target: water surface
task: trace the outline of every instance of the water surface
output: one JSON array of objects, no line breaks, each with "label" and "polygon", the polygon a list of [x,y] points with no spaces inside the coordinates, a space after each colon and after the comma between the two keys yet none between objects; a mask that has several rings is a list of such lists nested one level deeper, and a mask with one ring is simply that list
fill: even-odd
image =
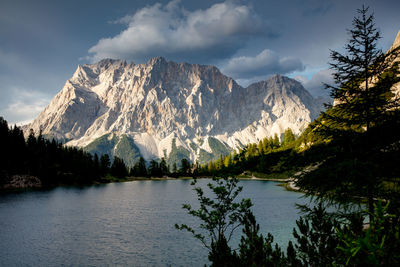
[{"label": "water surface", "polygon": [[[46,191],[0,194],[0,266],[19,266],[23,265],[40,266],[76,265],[83,266],[127,265],[132,266],[203,266],[207,262],[207,250],[189,234],[175,229],[174,223],[184,223],[195,226],[199,222],[188,215],[181,207],[183,203],[189,203],[196,207],[197,201],[189,180],[166,180],[164,181],[139,181],[82,187],[60,187]],[[250,198],[254,204],[253,210],[263,233],[271,232],[279,244],[286,246],[291,237],[292,230],[299,215],[294,203],[302,203],[306,201],[301,194],[287,191],[273,182],[263,181],[241,181],[240,184],[245,188],[238,198]],[[201,179],[198,184],[203,186],[211,180]],[[236,238],[240,236],[240,230]]]}]

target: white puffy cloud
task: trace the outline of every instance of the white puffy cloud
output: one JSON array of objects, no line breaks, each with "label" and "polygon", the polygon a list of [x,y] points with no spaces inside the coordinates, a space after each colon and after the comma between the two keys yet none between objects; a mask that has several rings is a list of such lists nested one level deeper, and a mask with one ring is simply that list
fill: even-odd
[{"label": "white puffy cloud", "polygon": [[144,7],[131,16],[126,16],[113,22],[126,24],[127,28],[114,37],[100,39],[97,44],[89,49],[90,57],[93,62],[105,58],[117,58],[141,60],[156,56],[164,56],[176,59],[200,59],[204,60],[226,58],[234,54],[237,50],[245,45],[247,39],[267,32],[267,27],[255,13],[250,6],[238,4],[232,1],[228,1],[212,5],[209,9],[189,11],[183,8],[178,1],[173,1],[165,5],[158,3],[152,6]]},{"label": "white puffy cloud", "polygon": [[243,79],[252,80],[252,78],[262,76],[264,77],[275,73],[282,74],[288,74],[295,71],[300,71],[304,69],[304,66],[300,59],[289,57],[280,57],[276,52],[266,49],[254,57],[249,56],[245,56],[235,57],[229,60],[228,62],[222,69],[223,72],[237,79]]},{"label": "white puffy cloud", "polygon": [[28,123],[38,116],[41,111],[49,104],[50,100],[50,96],[41,92],[14,88],[12,98],[10,102],[4,109],[0,110],[3,117],[8,121],[10,125],[15,124],[20,125]]},{"label": "white puffy cloud", "polygon": [[294,79],[295,79],[302,83],[305,88],[315,97],[321,96],[324,97],[329,97],[329,91],[325,89],[324,83],[328,84],[332,84],[334,83],[332,75],[332,70],[328,69],[324,69],[317,72],[309,79],[305,76],[299,75],[300,76],[295,76]]}]

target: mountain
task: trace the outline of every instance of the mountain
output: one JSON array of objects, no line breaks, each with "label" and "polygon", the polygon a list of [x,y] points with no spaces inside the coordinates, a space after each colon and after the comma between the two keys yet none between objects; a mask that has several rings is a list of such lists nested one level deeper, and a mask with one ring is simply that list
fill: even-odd
[{"label": "mountain", "polygon": [[398,32],[396,37],[390,49],[389,50],[389,51],[394,49],[400,46],[400,29],[399,32]]},{"label": "mountain", "polygon": [[[400,49],[400,30],[399,30],[395,39],[391,47],[388,51],[388,52],[392,51],[396,49]],[[392,90],[397,98],[400,98],[400,82],[393,86]],[[400,62],[400,56],[398,53],[396,57],[394,60],[394,62]]]},{"label": "mountain", "polygon": [[50,103],[31,124],[24,126],[24,130],[32,128],[36,132],[42,131],[45,136],[65,140],[67,145],[83,147],[90,152],[105,153],[122,157],[131,166],[141,155],[146,159],[165,157],[170,164],[183,158],[205,162],[249,143],[257,142],[265,137],[275,134],[281,135],[287,128],[291,128],[295,134],[299,134],[310,122],[318,116],[322,108],[321,104],[308,93],[298,81],[282,76],[276,75],[267,80],[252,84],[246,88],[241,87],[232,79],[222,74],[217,67],[168,61],[161,57],[156,57],[143,64],[128,63],[122,60],[105,59],[95,64],[79,65],[72,77]]}]

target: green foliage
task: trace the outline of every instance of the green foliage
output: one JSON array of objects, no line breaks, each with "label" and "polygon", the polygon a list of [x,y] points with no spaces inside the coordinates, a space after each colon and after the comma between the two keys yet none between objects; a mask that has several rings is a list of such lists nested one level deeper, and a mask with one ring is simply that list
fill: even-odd
[{"label": "green foliage", "polygon": [[398,99],[393,98],[392,87],[398,80],[396,73],[398,73],[398,64],[392,61],[399,55],[397,50],[390,51],[386,54],[377,48],[377,41],[381,38],[380,33],[376,28],[374,22],[374,16],[368,12],[369,8],[364,6],[358,10],[358,15],[353,20],[353,28],[349,30],[350,38],[348,43],[345,47],[345,55],[335,51],[331,52],[332,63],[330,63],[331,67],[334,71],[335,85],[325,85],[331,92],[331,96],[335,99],[336,103],[332,110],[323,116],[325,121],[328,124],[327,133],[331,128],[356,131],[369,131],[370,127],[379,125],[387,115],[389,109],[399,105]]},{"label": "green foliage", "polygon": [[370,223],[365,231],[355,231],[349,227],[344,227],[339,229],[337,234],[341,244],[336,248],[343,253],[340,261],[345,262],[346,265],[357,266],[395,266],[400,264],[400,256],[398,252],[400,248],[400,240],[399,236],[400,232],[399,215],[388,214],[390,202],[385,205],[381,202],[377,202],[375,205],[374,213],[369,215],[372,219]]},{"label": "green foliage", "polygon": [[158,162],[153,159],[150,162],[150,164],[148,170],[148,174],[152,177],[161,177],[162,175],[161,170],[159,166]]},{"label": "green foliage", "polygon": [[114,157],[114,160],[110,170],[111,175],[120,178],[126,177],[128,174],[127,168],[123,160],[117,157]]},{"label": "green foliage", "polygon": [[272,147],[274,148],[278,148],[280,146],[280,142],[278,137],[277,134],[274,134],[274,138],[272,140]]},{"label": "green foliage", "polygon": [[42,134],[43,138],[48,140],[52,140],[54,139],[56,141],[60,143],[64,143],[64,144],[72,140],[71,138],[67,138],[63,137],[63,138],[55,136],[56,135],[50,134]]},{"label": "green foliage", "polygon": [[162,158],[160,162],[154,159],[150,160],[148,168],[146,168],[146,162],[143,157],[140,157],[139,159],[132,168],[130,168],[129,174],[130,176],[139,177],[162,177],[165,175],[170,175],[169,166],[168,167],[164,158]]},{"label": "green foliage", "polygon": [[[294,245],[290,240],[285,254],[277,244],[273,245],[273,236],[268,233],[266,237],[259,233],[259,226],[250,209],[252,205],[250,199],[244,199],[240,202],[234,202],[242,188],[238,187],[236,179],[212,179],[217,184],[208,183],[208,187],[212,193],[212,197],[206,197],[202,188],[195,187],[200,206],[197,210],[186,204],[182,206],[191,215],[201,220],[200,227],[206,234],[197,232],[191,227],[184,224],[174,226],[178,229],[186,230],[193,234],[209,251],[208,259],[212,262],[211,266],[346,266],[398,266],[400,259],[398,253],[400,246],[400,213],[390,214],[389,211],[398,211],[395,206],[388,203],[384,205],[380,201],[375,207],[370,223],[367,228],[363,228],[367,212],[359,211],[357,209],[328,212],[324,203],[320,202],[313,207],[305,206],[300,207],[305,214],[296,221],[297,228],[293,230],[293,235],[296,241]],[[241,226],[243,233],[238,250],[233,249],[228,245],[233,231]]]},{"label": "green foliage", "polygon": [[172,172],[173,177],[177,177],[178,176],[178,172],[177,165],[174,161],[173,165]]},{"label": "green foliage", "polygon": [[220,237],[222,238],[216,241],[212,241],[211,246],[211,247],[208,258],[212,263],[210,266],[213,267],[227,267],[236,266],[238,265],[238,261],[239,259],[237,255],[228,245],[228,243],[225,237]]},{"label": "green foliage", "polygon": [[208,142],[214,156],[214,158],[223,155],[223,156],[229,154],[231,151],[231,149],[226,145],[217,139],[212,137],[208,137]]},{"label": "green foliage", "polygon": [[[107,154],[103,154],[100,158],[100,170],[103,175],[106,175],[110,167],[111,162],[110,159],[109,155]],[[96,153],[95,155],[97,155]]]},{"label": "green foliage", "polygon": [[338,237],[336,235],[336,228],[339,227],[339,223],[333,214],[328,214],[321,202],[318,205],[311,209],[307,207],[307,216],[302,217],[296,221],[297,229],[293,229],[293,235],[297,241],[295,245],[298,257],[305,266],[329,266],[335,259],[338,255],[336,248],[339,243]]},{"label": "green foliage", "polygon": [[134,165],[139,159],[141,155],[140,152],[139,148],[135,145],[134,140],[126,135],[122,135],[119,140],[115,147],[114,152],[115,150],[114,156],[118,157],[122,159],[123,159],[127,166],[134,166]]},{"label": "green foliage", "polygon": [[185,158],[184,157],[181,161],[181,167],[179,171],[180,175],[184,176],[190,174],[190,162]]},{"label": "green foliage", "polygon": [[384,188],[384,184],[389,181],[394,184],[398,183],[400,158],[400,148],[386,149],[399,141],[400,128],[399,113],[400,102],[391,91],[392,86],[400,81],[398,63],[393,61],[400,54],[397,48],[384,55],[376,46],[381,34],[375,28],[373,15],[368,13],[368,8],[362,7],[353,21],[353,29],[349,30],[350,36],[349,42],[345,47],[346,54],[341,54],[332,50],[331,55],[332,61],[331,66],[334,71],[335,85],[326,85],[337,103],[321,116],[313,126],[313,130],[326,139],[331,140],[331,146],[337,147],[337,153],[325,158],[319,168],[304,175],[297,184],[309,194],[318,194],[318,198],[328,198],[333,201],[340,201],[345,203],[354,196],[367,198],[369,211],[372,215],[375,200],[384,197],[389,200],[393,199]]},{"label": "green foliage", "polygon": [[289,266],[284,254],[276,243],[275,248],[273,245],[273,237],[269,232],[266,238],[261,234],[259,234],[259,227],[253,214],[250,211],[245,217],[243,223],[244,224],[243,233],[244,234],[241,238],[241,241],[239,245],[239,258],[240,266]]},{"label": "green foliage", "polygon": [[[400,189],[400,147],[399,143],[400,129],[399,99],[394,97],[391,89],[399,80],[399,65],[392,60],[398,56],[398,48],[384,54],[377,49],[376,43],[380,36],[375,28],[372,15],[368,15],[368,8],[363,7],[353,22],[349,44],[345,46],[346,56],[334,51],[331,54],[336,86],[327,85],[336,101],[335,106],[327,110],[321,117],[311,124],[297,140],[291,131],[287,130],[281,145],[277,136],[264,139],[257,144],[249,144],[233,154],[209,162],[201,167],[200,173],[204,175],[234,175],[247,171],[267,174],[276,173],[289,173],[313,164],[319,167],[306,171],[296,184],[308,194],[329,204],[340,202],[344,212],[328,213],[322,204],[307,210],[307,215],[300,218],[297,222],[297,228],[293,233],[298,243],[289,243],[286,257],[282,254],[279,247],[271,248],[272,239],[269,235],[265,240],[258,232],[258,227],[253,217],[243,215],[241,223],[244,228],[240,254],[231,251],[224,239],[219,243],[220,255],[226,255],[228,263],[233,259],[246,266],[342,266],[346,265],[359,266],[381,265],[386,266],[399,266],[398,254],[400,243],[399,239]],[[368,213],[353,212],[346,209],[352,201],[363,201],[368,200]],[[384,207],[376,201],[383,198],[393,204]],[[367,213],[370,219],[369,227],[363,231],[363,224]],[[222,264],[220,257],[218,262]]]},{"label": "green foliage", "polygon": [[184,148],[180,146],[177,147],[176,144],[176,140],[175,137],[172,141],[171,151],[167,159],[167,164],[172,165],[172,164],[177,162],[181,162],[182,159],[190,160],[190,152]]},{"label": "green foliage", "polygon": [[[201,187],[195,187],[194,189],[197,195],[200,205],[200,209],[194,209],[190,204],[184,204],[183,208],[187,210],[189,214],[201,220],[200,228],[206,230],[206,235],[197,232],[187,224],[175,225],[176,229],[186,230],[194,235],[194,237],[201,241],[210,252],[209,256],[216,259],[220,258],[215,253],[229,254],[233,252],[229,249],[227,253],[226,247],[230,240],[234,232],[241,224],[245,216],[249,211],[252,204],[249,199],[243,199],[239,202],[235,202],[236,196],[242,191],[242,187],[237,187],[237,180],[234,178],[230,179],[226,178],[222,179],[217,179],[213,178],[213,183],[206,184],[213,194],[212,198],[207,196]],[[197,185],[195,179],[191,185]],[[222,252],[217,250],[222,248]]]},{"label": "green foliage", "polygon": [[114,155],[113,150],[114,152],[114,148],[118,141],[118,137],[116,135],[112,134],[106,134],[96,139],[88,145],[85,148],[86,151],[93,154],[99,154],[97,155],[107,154],[110,156]]},{"label": "green foliage", "polygon": [[200,149],[199,152],[199,161],[202,162],[209,162],[213,160],[214,158],[213,154],[206,151],[204,149]]},{"label": "green foliage", "polygon": [[148,172],[146,168],[146,163],[143,157],[140,157],[138,162],[131,168],[130,173],[131,176],[142,177],[146,177],[148,174]]},{"label": "green foliage", "polygon": [[124,135],[118,136],[114,134],[106,134],[96,139],[85,147],[85,151],[95,154],[96,153],[100,155],[103,154],[107,154],[111,157],[115,156],[123,159],[127,166],[133,166],[139,159],[141,155],[139,149],[136,145],[131,137]]},{"label": "green foliage", "polygon": [[[257,144],[249,144],[238,151],[234,151],[213,161],[210,161],[206,164],[199,167],[199,175],[210,176],[239,175],[244,172],[247,171],[262,173],[264,175],[268,175],[276,173],[293,173],[299,168],[306,166],[309,161],[300,150],[299,148],[301,144],[297,140],[291,129],[286,129],[286,143],[281,145],[277,136],[265,138]],[[204,152],[207,157],[211,158],[211,153]],[[200,150],[200,157],[202,154]]]},{"label": "green foliage", "polygon": [[[289,257],[286,257],[278,245],[273,246],[273,238],[270,233],[265,239],[259,232],[259,227],[250,209],[253,203],[248,199],[243,199],[239,202],[234,202],[243,187],[237,187],[237,181],[235,178],[229,179],[225,178],[220,180],[214,178],[212,183],[207,184],[213,195],[212,197],[206,197],[202,188],[198,187],[193,188],[197,194],[200,205],[200,209],[193,209],[189,204],[184,204],[183,208],[187,210],[189,214],[201,220],[200,228],[205,230],[206,234],[198,233],[191,227],[185,224],[175,225],[178,230],[185,230],[193,234],[196,239],[200,240],[209,251],[208,259],[212,262],[211,266],[301,266],[301,262],[297,258],[292,243],[289,244],[288,253]],[[229,246],[229,242],[235,230],[243,226],[243,235],[239,247],[239,254]],[[195,179],[193,185],[197,184]]]},{"label": "green foliage", "polygon": [[289,128],[285,130],[282,144],[283,146],[287,146],[294,145],[294,143],[296,139],[296,137],[293,132],[290,128]]},{"label": "green foliage", "polygon": [[100,161],[97,154],[93,156],[89,153],[77,148],[64,146],[55,140],[46,140],[41,133],[36,137],[32,129],[25,141],[23,131],[18,127],[9,128],[7,123],[4,119],[0,117],[0,144],[2,148],[0,155],[0,185],[7,183],[13,175],[22,175],[26,174],[38,177],[44,186],[53,186],[61,184],[83,184],[92,183],[96,181],[101,182],[103,177],[109,172],[110,160],[108,156],[101,156]]},{"label": "green foliage", "polygon": [[165,159],[166,158],[161,158],[161,161],[159,165],[160,169],[161,175],[169,175],[170,171],[169,172],[169,167],[168,167],[166,162]]},{"label": "green foliage", "polygon": [[199,158],[198,158],[200,163],[206,163],[210,161],[214,161],[220,158],[220,155],[225,156],[230,154],[231,150],[228,146],[217,139],[212,137],[208,137],[207,141],[212,152],[211,153],[202,149],[199,150]]}]

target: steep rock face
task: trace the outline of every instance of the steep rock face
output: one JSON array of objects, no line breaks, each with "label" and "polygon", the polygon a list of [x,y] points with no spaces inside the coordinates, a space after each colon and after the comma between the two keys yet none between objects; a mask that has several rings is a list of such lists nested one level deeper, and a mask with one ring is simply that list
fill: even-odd
[{"label": "steep rock face", "polygon": [[[164,157],[169,158],[170,163],[185,157],[193,161],[198,160],[205,161],[251,142],[255,142],[276,133],[280,135],[288,127],[298,134],[317,116],[321,108],[309,93],[297,81],[276,74],[268,80],[253,84],[246,88],[242,88],[232,79],[222,74],[216,67],[167,61],[162,57],[152,59],[145,64],[134,64],[119,60],[106,59],[94,64],[86,64],[78,67],[73,76],[40,115],[24,129],[32,128],[36,132],[42,130],[44,134],[71,141],[66,144],[86,147],[93,152],[104,152],[125,157],[129,156],[119,153],[122,146],[121,141],[132,146],[130,151],[138,151],[147,159]],[[102,146],[107,140],[111,142],[107,145]],[[106,151],[102,151],[100,147],[107,147]],[[137,156],[136,152],[129,153]],[[126,161],[133,162],[130,158]]]},{"label": "steep rock face", "polygon": [[[400,49],[400,31],[399,31],[389,51],[391,51],[395,49]],[[393,86],[392,90],[398,99],[399,97],[400,99],[400,82]],[[399,62],[400,60],[400,55],[397,55],[396,60],[395,58],[394,62]]]},{"label": "steep rock face", "polygon": [[37,132],[40,130],[57,138],[61,138],[72,139],[81,137],[86,131],[89,126],[104,110],[104,106],[96,94],[70,81],[67,81],[63,89],[55,96],[51,102],[33,123],[29,127],[33,129]]},{"label": "steep rock face", "polygon": [[393,43],[391,48],[389,49],[391,50],[400,46],[400,30],[397,34],[397,35]]}]

